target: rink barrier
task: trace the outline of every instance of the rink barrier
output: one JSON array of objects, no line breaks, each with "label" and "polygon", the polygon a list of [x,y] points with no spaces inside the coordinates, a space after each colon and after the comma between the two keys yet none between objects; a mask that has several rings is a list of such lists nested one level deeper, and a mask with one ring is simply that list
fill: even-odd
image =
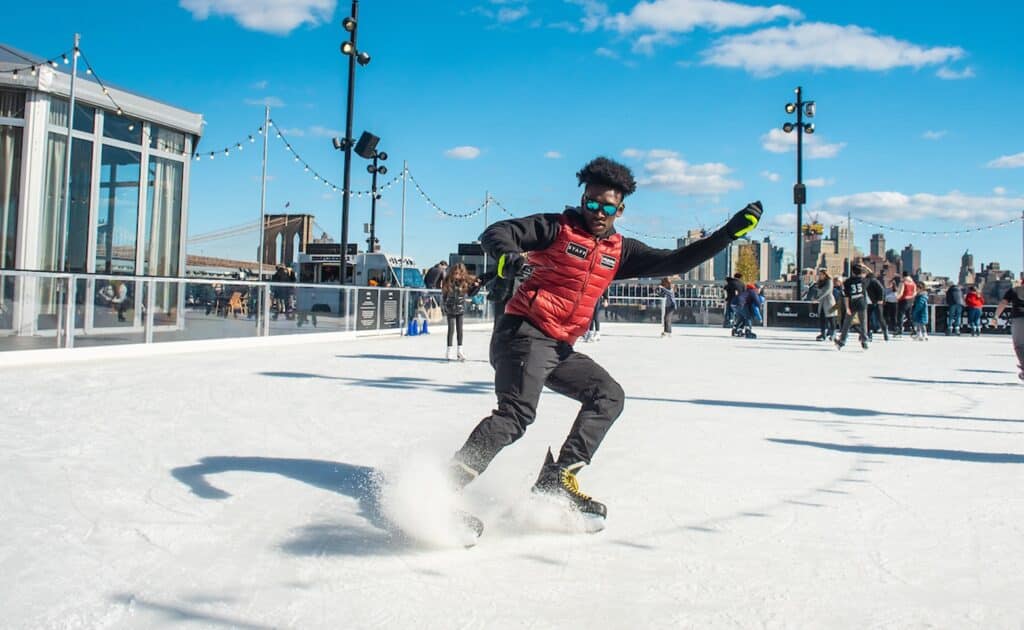
[{"label": "rink barrier", "polygon": [[[153,345],[226,339],[255,339],[349,333],[355,336],[409,335],[414,323],[418,334],[444,323],[440,291],[394,287],[364,287],[259,281],[1,270],[0,275],[0,351],[25,351],[142,344]],[[726,320],[721,290],[706,287],[682,291],[672,318],[676,325],[722,326]],[[601,317],[605,321],[661,323],[666,300],[650,295],[611,295]],[[763,326],[817,329],[817,302],[768,300],[765,305]],[[494,305],[487,300],[465,300],[465,324],[492,322]],[[945,305],[930,305],[930,331],[945,330]],[[986,326],[995,307],[987,306],[983,314],[983,332],[1008,332],[1008,322],[1004,320],[996,330]]]}]

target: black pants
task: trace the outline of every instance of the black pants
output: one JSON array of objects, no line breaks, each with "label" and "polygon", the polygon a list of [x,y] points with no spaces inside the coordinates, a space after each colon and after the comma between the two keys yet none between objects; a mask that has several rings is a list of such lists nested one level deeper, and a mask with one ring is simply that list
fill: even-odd
[{"label": "black pants", "polygon": [[822,338],[833,335],[835,328],[835,318],[825,311],[824,307],[819,302],[818,310],[818,314],[820,334]]},{"label": "black pants", "polygon": [[[848,333],[853,321],[853,317],[857,316],[859,320],[859,340],[863,342],[867,340],[868,323],[867,310],[867,305],[864,301],[853,300],[850,304],[851,313],[846,315],[843,321],[842,330],[839,339],[839,344],[845,344],[847,339]],[[840,308],[845,310],[845,306]]]},{"label": "black pants", "polygon": [[869,330],[873,330],[874,325],[876,322],[881,329],[884,338],[887,342],[889,338],[887,323],[882,311],[883,305],[879,303],[872,303],[868,307]]},{"label": "black pants", "polygon": [[901,335],[904,330],[906,325],[909,324],[909,328],[913,331],[913,322],[911,318],[911,315],[914,299],[899,301],[899,312],[897,316],[897,324],[894,330],[894,334]]},{"label": "black pants", "polygon": [[576,351],[567,343],[553,340],[521,317],[506,315],[493,335],[491,343],[491,362],[495,369],[495,390],[498,404],[496,409],[476,426],[455,458],[479,473],[483,472],[500,450],[519,439],[534,419],[541,392],[545,385],[556,392],[579,401],[582,405],[573,425],[559,452],[558,463],[564,467],[579,462],[589,463],[609,429],[623,410],[624,392],[619,384],[599,365],[589,357]]},{"label": "black pants", "polygon": [[674,309],[665,309],[663,317],[663,334],[671,334],[672,330],[672,324],[674,312]]},{"label": "black pants", "polygon": [[457,341],[459,346],[463,346],[463,340],[464,336],[463,329],[463,325],[464,315],[462,314],[452,316],[447,316],[447,344],[449,347],[453,345],[453,337],[457,331]]},{"label": "black pants", "polygon": [[600,332],[600,316],[601,306],[599,302],[595,307],[590,325],[589,330]]}]

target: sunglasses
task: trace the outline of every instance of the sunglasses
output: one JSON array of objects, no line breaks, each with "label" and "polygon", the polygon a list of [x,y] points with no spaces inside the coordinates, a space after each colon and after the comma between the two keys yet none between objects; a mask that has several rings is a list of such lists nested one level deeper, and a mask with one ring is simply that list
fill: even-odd
[{"label": "sunglasses", "polygon": [[603,203],[595,199],[584,197],[583,202],[583,207],[589,211],[596,213],[597,212],[602,212],[608,216],[612,216],[616,214],[621,207],[621,205],[609,204]]}]

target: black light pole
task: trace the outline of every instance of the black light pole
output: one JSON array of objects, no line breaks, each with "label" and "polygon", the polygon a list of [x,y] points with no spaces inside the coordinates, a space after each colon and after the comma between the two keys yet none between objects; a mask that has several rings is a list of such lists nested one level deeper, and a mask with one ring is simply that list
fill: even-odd
[{"label": "black light pole", "polygon": [[352,1],[351,17],[346,17],[342,22],[343,29],[349,33],[349,40],[342,43],[340,49],[343,54],[349,57],[348,66],[348,83],[345,137],[343,139],[333,138],[334,148],[345,151],[343,183],[343,196],[339,284],[345,284],[346,266],[346,255],[348,243],[348,224],[351,189],[351,155],[354,141],[352,135],[354,107],[355,67],[357,62],[364,67],[369,63],[370,57],[366,52],[358,52],[356,45],[357,36],[358,0]]},{"label": "black light pole", "polygon": [[806,202],[806,188],[802,181],[802,133],[814,134],[814,123],[803,123],[803,115],[812,118],[815,114],[815,101],[802,101],[802,88],[798,86],[795,90],[796,96],[796,103],[786,103],[785,110],[787,114],[797,113],[797,121],[795,126],[789,122],[784,123],[783,128],[784,132],[791,133],[795,128],[797,132],[797,181],[793,188],[794,202],[797,207],[797,225],[796,236],[797,240],[796,263],[796,300],[800,300],[803,294],[802,287],[803,253],[803,234],[802,211],[803,206]]},{"label": "black light pole", "polygon": [[383,161],[387,160],[387,153],[374,150],[372,159],[373,163],[367,166],[367,170],[371,173],[372,177],[371,186],[371,211],[370,234],[368,242],[368,251],[372,253],[376,251],[375,223],[376,213],[376,202],[380,197],[377,186],[377,174],[384,175],[389,171],[385,165],[378,165],[378,160]]}]

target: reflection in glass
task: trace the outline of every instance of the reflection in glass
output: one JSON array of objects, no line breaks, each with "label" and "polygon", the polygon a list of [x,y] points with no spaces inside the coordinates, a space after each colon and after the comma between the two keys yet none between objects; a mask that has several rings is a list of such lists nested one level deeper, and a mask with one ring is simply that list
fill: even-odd
[{"label": "reflection in glass", "polygon": [[24,118],[25,91],[0,90],[0,118],[16,118],[20,119]]},{"label": "reflection in glass", "polygon": [[119,280],[110,281],[97,278],[95,282],[93,325],[98,328],[125,326],[130,326],[134,324],[136,283]]},{"label": "reflection in glass", "polygon": [[150,124],[150,148],[182,155],[185,151],[185,133],[174,131],[154,124]]},{"label": "reflection in glass", "polygon": [[104,111],[103,137],[109,138],[135,144],[141,144],[142,134],[142,124],[140,121],[123,116],[119,116],[114,112]]},{"label": "reflection in glass", "polygon": [[22,127],[0,125],[0,268],[14,268],[17,239],[17,233],[21,168]]},{"label": "reflection in glass", "polygon": [[96,239],[96,272],[111,274],[135,274],[140,168],[140,153],[104,144],[102,149],[98,212],[98,223]]},{"label": "reflection in glass", "polygon": [[[179,272],[179,257],[184,166],[181,162],[152,156],[149,160],[147,183],[147,204],[145,224],[146,241],[143,256],[143,275],[177,276]],[[178,285],[171,283],[158,283],[154,298],[154,323],[158,325],[173,323],[177,315]]]}]

